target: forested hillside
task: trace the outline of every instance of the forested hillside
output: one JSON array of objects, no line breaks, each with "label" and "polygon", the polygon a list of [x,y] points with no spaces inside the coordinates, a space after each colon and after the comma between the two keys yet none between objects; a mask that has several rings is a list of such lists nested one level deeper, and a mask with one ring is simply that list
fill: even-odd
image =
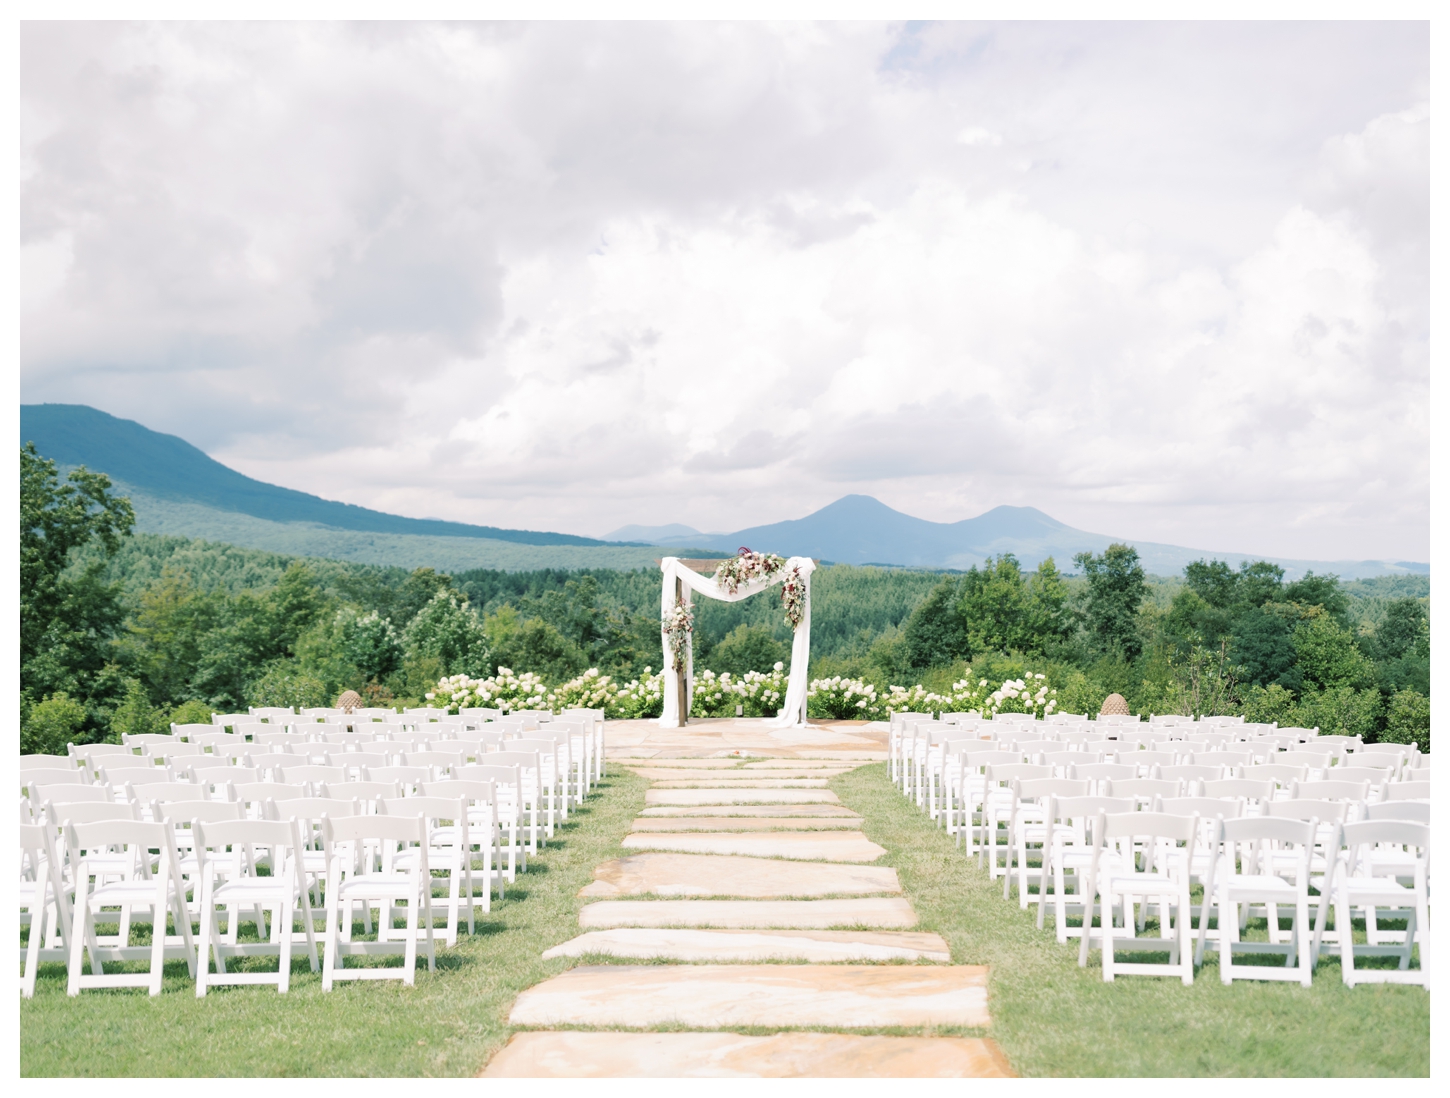
[{"label": "forested hillside", "polygon": [[[503,666],[561,684],[591,667],[622,682],[661,668],[659,574],[655,569],[442,573],[297,557],[179,538],[129,533],[129,509],[99,476],[74,473],[63,482],[46,459],[22,453],[22,742],[32,750],[252,704],[322,704],[349,687],[380,703],[418,702],[446,675],[490,676]],[[1429,741],[1429,577],[1388,577],[1343,584],[1330,575],[1286,583],[1275,565],[1197,561],[1179,577],[1146,577],[1131,546],[1077,559],[1082,576],[1064,578],[1050,562],[1028,574],[1008,555],[961,574],[828,565],[813,576],[812,673],[886,686],[920,684],[946,694],[953,682],[1044,673],[1062,710],[1094,713],[1110,691],[1124,694],[1136,712],[1244,712],[1260,719]],[[777,597],[769,592],[737,604],[696,601],[696,669],[741,675],[788,659],[790,635]]]}]

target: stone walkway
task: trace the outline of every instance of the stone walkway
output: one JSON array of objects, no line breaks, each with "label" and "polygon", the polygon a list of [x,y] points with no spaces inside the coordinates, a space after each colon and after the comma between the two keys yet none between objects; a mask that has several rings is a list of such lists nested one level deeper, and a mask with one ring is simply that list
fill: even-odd
[{"label": "stone walkway", "polygon": [[[884,756],[884,728],[832,721],[819,728],[774,732],[758,721],[700,721],[683,730],[661,730],[651,722],[612,722],[605,732],[612,766],[626,765],[653,782],[620,857],[599,866],[580,895],[595,899],[580,914],[581,935],[544,951],[544,957],[612,958],[653,962],[584,964],[525,991],[513,1006],[509,1022],[533,1030],[516,1034],[484,1071],[486,1077],[1001,1077],[1013,1074],[994,1041],[979,1038],[903,1037],[809,1031],[988,1025],[986,967],[950,964],[950,947],[938,935],[913,929],[918,921],[893,869],[873,864],[886,852],[860,831],[861,821],[825,786],[829,778]],[[791,1028],[774,1036],[748,1036],[722,1031],[750,1027]],[[647,1032],[657,1026],[704,1032]]]}]

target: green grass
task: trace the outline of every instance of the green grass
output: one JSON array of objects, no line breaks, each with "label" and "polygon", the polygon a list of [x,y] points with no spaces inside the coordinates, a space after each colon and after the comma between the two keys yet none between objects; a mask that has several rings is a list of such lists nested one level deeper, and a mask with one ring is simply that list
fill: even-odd
[{"label": "green grass", "polygon": [[647,782],[617,767],[583,808],[575,813],[487,916],[480,916],[477,933],[451,949],[437,948],[438,970],[430,974],[421,963],[414,988],[396,983],[344,982],[325,995],[305,959],[294,960],[291,991],[283,996],[266,987],[214,988],[200,1001],[183,962],[168,963],[163,993],[153,1000],[140,990],[86,991],[73,1000],[66,995],[64,965],[42,965],[34,999],[20,1003],[20,1073],[33,1076],[473,1076],[513,1033],[506,1016],[519,992],[576,964],[569,959],[542,961],[541,952],[578,934],[579,889],[591,880],[594,866],[619,854],[619,844],[642,803]]},{"label": "green grass", "polygon": [[840,776],[830,783],[845,804],[865,817],[864,833],[889,851],[881,863],[894,866],[925,930],[938,931],[950,945],[954,963],[991,965],[989,1036],[998,1040],[1016,1071],[1025,1076],[1427,1076],[1429,1072],[1429,995],[1423,988],[1381,985],[1344,988],[1337,959],[1322,962],[1309,989],[1293,984],[1238,981],[1223,987],[1212,953],[1190,988],[1173,979],[1121,975],[1113,984],[1103,982],[1096,951],[1086,969],[1077,967],[1078,944],[1058,945],[1049,920],[1039,932],[1033,911],[1021,912],[1015,896],[1004,902],[1000,880],[989,884],[986,873],[891,785],[883,763]]}]

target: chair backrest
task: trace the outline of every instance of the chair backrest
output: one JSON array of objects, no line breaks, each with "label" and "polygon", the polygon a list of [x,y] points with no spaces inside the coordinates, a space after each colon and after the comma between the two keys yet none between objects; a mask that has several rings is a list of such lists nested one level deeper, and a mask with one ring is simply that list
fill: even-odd
[{"label": "chair backrest", "polygon": [[973,749],[973,745],[982,742],[969,740],[953,746],[953,753],[961,757],[963,765],[975,769],[996,765],[1004,765],[1019,764],[1023,762],[1023,753],[1013,750],[1003,750],[996,748]]},{"label": "chair backrest", "polygon": [[201,755],[205,752],[202,744],[174,741],[163,744],[154,743],[143,745],[143,757],[154,759],[167,759]]},{"label": "chair backrest", "polygon": [[172,780],[175,775],[172,767],[148,765],[146,766],[126,766],[122,767],[102,766],[98,772],[98,780],[116,788],[129,784]]},{"label": "chair backrest", "polygon": [[1286,765],[1303,765],[1308,766],[1312,769],[1327,770],[1332,763],[1333,755],[1328,752],[1317,752],[1305,750],[1288,750],[1280,753],[1273,761],[1279,764]]},{"label": "chair backrest", "polygon": [[250,712],[253,717],[273,723],[282,722],[289,722],[296,714],[293,707],[269,706],[271,707],[251,707]]},{"label": "chair backrest", "polygon": [[1245,842],[1259,842],[1288,843],[1303,847],[1311,847],[1315,842],[1318,821],[1312,817],[1306,819],[1271,816],[1257,816],[1222,820],[1218,835],[1222,841],[1238,843]]},{"label": "chair backrest", "polygon": [[1223,778],[1225,768],[1221,766],[1185,764],[1184,765],[1166,766],[1157,768],[1156,776],[1164,780],[1197,781],[1215,781]]},{"label": "chair backrest", "polygon": [[1192,843],[1197,833],[1198,815],[1178,816],[1160,812],[1129,812],[1127,813],[1104,814],[1102,818],[1104,826],[1101,834],[1104,839],[1123,837],[1159,839],[1175,842],[1179,841]]},{"label": "chair backrest", "polygon": [[1291,788],[1291,799],[1308,799],[1332,801],[1343,800],[1359,802],[1367,799],[1370,782],[1364,781],[1357,782],[1336,780],[1323,780],[1321,781],[1295,782]]},{"label": "chair backrest", "polygon": [[149,804],[155,801],[167,802],[176,801],[210,800],[210,786],[206,784],[176,781],[170,782],[128,783],[125,787],[126,799],[141,804]]},{"label": "chair backrest", "polygon": [[1109,780],[1104,794],[1113,797],[1131,797],[1151,802],[1156,797],[1175,798],[1182,794],[1183,782],[1161,779],[1134,778],[1125,780]]},{"label": "chair backrest", "polygon": [[393,765],[397,755],[388,752],[360,751],[336,751],[327,753],[328,765],[347,768],[358,767],[379,768]]},{"label": "chair backrest", "polygon": [[427,843],[426,821],[419,815],[370,815],[334,816],[330,814],[322,817],[322,829],[324,840],[327,844],[373,840],[401,842],[415,842],[425,847]]},{"label": "chair backrest", "polygon": [[227,799],[245,804],[252,803],[262,803],[269,799],[283,801],[309,796],[307,783],[249,782],[235,784],[229,783]]},{"label": "chair backrest", "polygon": [[1129,813],[1135,810],[1134,801],[1130,798],[1115,798],[1095,795],[1088,796],[1052,798],[1049,807],[1049,817],[1056,820],[1073,819],[1090,821],[1101,815]]},{"label": "chair backrest", "polygon": [[276,819],[292,817],[314,823],[326,817],[349,817],[361,813],[361,804],[356,800],[320,797],[292,798],[284,802],[268,801],[266,807],[266,818]]},{"label": "chair backrest", "polygon": [[403,764],[412,767],[431,767],[444,768],[458,764],[466,758],[467,752],[449,752],[433,750],[408,752],[403,755]]},{"label": "chair backrest", "polygon": [[1267,801],[1264,806],[1264,815],[1278,818],[1309,819],[1317,819],[1322,823],[1343,821],[1346,817],[1350,804],[1346,801],[1336,801],[1301,799],[1282,801]]},{"label": "chair backrest", "polygon": [[1137,770],[1136,766],[1116,763],[1094,763],[1085,765],[1074,766],[1069,772],[1070,776],[1079,779],[1094,781],[1130,780],[1136,777]]},{"label": "chair backrest", "polygon": [[1308,767],[1279,764],[1263,764],[1243,767],[1243,777],[1252,780],[1269,780],[1287,788],[1297,781],[1301,782],[1308,779]]},{"label": "chair backrest", "polygon": [[80,769],[73,767],[68,769],[56,768],[38,768],[21,772],[24,783],[31,786],[56,787],[65,785],[88,786],[91,781],[90,776]]},{"label": "chair backrest", "polygon": [[1260,753],[1255,752],[1227,749],[1215,749],[1204,751],[1194,751],[1189,755],[1187,762],[1194,765],[1218,765],[1228,767],[1240,767],[1254,764]]},{"label": "chair backrest", "polygon": [[352,781],[350,782],[324,783],[320,790],[322,797],[371,801],[379,799],[392,799],[402,796],[398,782],[372,781]]},{"label": "chair backrest", "polygon": [[432,797],[461,798],[474,802],[482,802],[491,801],[495,795],[494,782],[475,780],[447,779],[438,781],[423,783],[418,787],[421,796]]},{"label": "chair backrest", "polygon": [[43,785],[33,782],[29,787],[30,800],[37,807],[47,802],[58,804],[112,802],[117,800],[109,787],[96,785],[56,784]]},{"label": "chair backrest", "polygon": [[153,818],[166,819],[177,825],[182,825],[198,821],[205,822],[213,822],[246,819],[245,806],[239,802],[213,801],[189,801],[172,804],[156,802],[153,807]]},{"label": "chair backrest", "polygon": [[1422,851],[1428,851],[1431,831],[1429,825],[1405,820],[1377,819],[1344,824],[1342,831],[1343,845],[1353,850],[1367,844],[1378,844],[1414,847]]},{"label": "chair backrest", "polygon": [[1398,756],[1401,761],[1414,753],[1414,748],[1409,745],[1385,742],[1364,745],[1360,750],[1365,756],[1380,755],[1391,755]]},{"label": "chair backrest", "polygon": [[346,767],[309,764],[297,765],[274,764],[270,767],[283,783],[293,784],[301,782],[320,783],[346,781],[348,776]]},{"label": "chair backrest", "polygon": [[[454,768],[453,779],[478,784],[488,783],[505,787],[518,787],[522,780],[521,768],[517,765],[473,764]],[[431,786],[434,783],[425,783]]]},{"label": "chair backrest", "polygon": [[1415,781],[1411,780],[1385,785],[1385,799],[1391,801],[1422,800],[1428,801],[1431,795],[1430,788],[1432,784],[1428,781]]},{"label": "chair backrest", "polygon": [[213,712],[212,717],[212,724],[218,727],[235,727],[240,723],[255,723],[255,718],[249,713],[230,713],[224,714]]},{"label": "chair backrest", "polygon": [[1387,801],[1364,806],[1364,817],[1370,820],[1393,819],[1408,820],[1428,825],[1431,821],[1431,806],[1429,801]]},{"label": "chair backrest", "polygon": [[46,806],[46,815],[52,825],[60,828],[68,819],[78,823],[87,823],[105,820],[122,819],[141,820],[138,804],[111,802],[59,804],[51,803]]},{"label": "chair backrest", "polygon": [[525,752],[509,750],[489,754],[487,757],[491,766],[518,766],[525,770],[538,770],[542,767],[538,753],[534,751]]},{"label": "chair backrest", "polygon": [[180,775],[189,776],[196,782],[211,785],[223,786],[229,783],[254,782],[263,780],[262,768],[241,766],[234,767],[223,764],[215,764],[201,765],[191,764],[180,771]]},{"label": "chair backrest", "polygon": [[[390,782],[402,785],[408,785],[435,779],[434,768],[423,766],[387,766],[389,767],[362,768],[362,780],[376,782]],[[339,777],[334,781],[342,781],[346,778]]]},{"label": "chair backrest", "polygon": [[1366,781],[1378,788],[1390,782],[1391,770],[1374,767],[1356,765],[1335,768],[1333,773],[1336,780],[1345,781]]},{"label": "chair backrest", "polygon": [[986,780],[989,786],[995,783],[1009,784],[1017,781],[1049,779],[1053,778],[1052,767],[1032,764],[1017,763],[1013,764],[988,766],[986,770]]},{"label": "chair backrest", "polygon": [[79,772],[79,761],[77,757],[45,754],[24,754],[19,756],[19,764],[21,772],[38,769],[55,769]]},{"label": "chair backrest", "polygon": [[1019,799],[1036,801],[1051,797],[1065,798],[1084,797],[1090,794],[1090,781],[1055,778],[1042,778],[1038,779],[1017,780],[1014,784],[1014,791]]},{"label": "chair backrest", "polygon": [[[79,872],[83,857],[82,852],[123,845],[143,852],[158,849],[174,857],[175,849],[174,829],[169,823],[113,818],[89,822],[70,822],[65,825],[66,843],[74,873]],[[169,860],[163,856],[163,864]]]},{"label": "chair backrest", "polygon": [[1197,815],[1201,818],[1210,819],[1220,816],[1226,819],[1235,819],[1243,815],[1244,801],[1237,799],[1201,797],[1174,797],[1172,798],[1160,798],[1156,803],[1155,810],[1172,815]]},{"label": "chair backrest", "polygon": [[433,796],[416,796],[405,798],[387,798],[380,801],[381,810],[385,814],[395,816],[422,816],[429,821],[446,820],[466,826],[467,804],[465,799]]},{"label": "chair backrest", "polygon": [[1244,798],[1253,802],[1264,802],[1273,797],[1275,786],[1273,782],[1240,778],[1230,778],[1205,782],[1202,789],[1202,795],[1212,798]]}]

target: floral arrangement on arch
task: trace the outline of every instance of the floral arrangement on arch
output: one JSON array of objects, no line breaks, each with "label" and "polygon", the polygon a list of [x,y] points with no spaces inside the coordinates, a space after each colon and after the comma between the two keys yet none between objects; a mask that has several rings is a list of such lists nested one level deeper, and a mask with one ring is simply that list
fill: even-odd
[{"label": "floral arrangement on arch", "polygon": [[[769,578],[786,567],[787,561],[779,555],[755,552],[742,545],[735,557],[725,560],[718,566],[714,576],[716,583],[730,595],[736,594],[742,585]],[[781,597],[788,624],[795,630],[804,618],[806,601],[806,584],[798,566],[792,566],[782,584]]]},{"label": "floral arrangement on arch", "polygon": [[662,631],[665,635],[671,653],[672,669],[678,672],[684,666],[685,654],[694,620],[691,608],[682,598],[677,598],[674,607],[662,617]]}]

